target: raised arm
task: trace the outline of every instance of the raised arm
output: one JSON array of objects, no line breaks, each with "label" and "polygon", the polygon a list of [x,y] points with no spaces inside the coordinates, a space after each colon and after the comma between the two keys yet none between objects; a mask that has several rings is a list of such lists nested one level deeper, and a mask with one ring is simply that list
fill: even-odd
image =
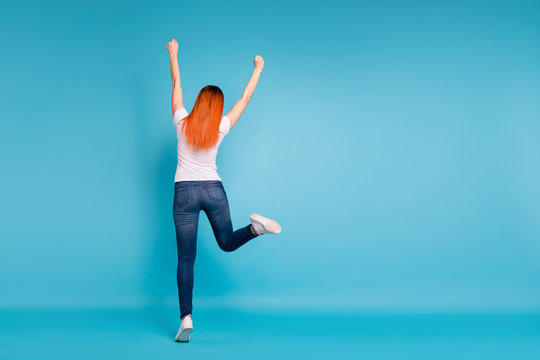
[{"label": "raised arm", "polygon": [[264,59],[259,55],[257,55],[254,60],[254,70],[249,81],[244,90],[241,98],[236,103],[233,107],[226,115],[230,120],[230,129],[234,126],[245,109],[250,99],[254,92],[260,77],[262,71],[264,67]]},{"label": "raised arm", "polygon": [[183,102],[179,68],[177,56],[178,50],[178,44],[174,38],[166,46],[170,56],[170,68],[172,83],[172,111],[173,115],[180,108],[184,107]]}]

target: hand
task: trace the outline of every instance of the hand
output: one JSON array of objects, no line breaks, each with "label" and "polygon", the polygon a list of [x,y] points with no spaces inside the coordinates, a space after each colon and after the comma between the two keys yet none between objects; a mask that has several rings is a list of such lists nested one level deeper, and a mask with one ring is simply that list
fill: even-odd
[{"label": "hand", "polygon": [[171,56],[172,55],[177,54],[178,50],[178,46],[179,48],[177,41],[173,38],[166,46],[167,50]]},{"label": "hand", "polygon": [[254,65],[256,70],[262,70],[264,66],[264,60],[262,56],[258,55],[257,54],[254,60]]}]

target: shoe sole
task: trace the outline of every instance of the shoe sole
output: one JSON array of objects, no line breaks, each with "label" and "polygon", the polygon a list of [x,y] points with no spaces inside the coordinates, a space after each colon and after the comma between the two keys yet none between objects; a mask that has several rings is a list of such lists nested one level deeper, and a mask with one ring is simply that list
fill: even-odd
[{"label": "shoe sole", "polygon": [[182,331],[179,336],[175,339],[178,342],[189,342],[190,340],[190,336],[193,330],[193,328],[187,328],[183,330]]},{"label": "shoe sole", "polygon": [[255,213],[250,216],[250,221],[255,222],[263,227],[268,233],[277,234],[281,232],[281,227],[279,223],[277,221],[263,217],[262,215],[258,214]]}]

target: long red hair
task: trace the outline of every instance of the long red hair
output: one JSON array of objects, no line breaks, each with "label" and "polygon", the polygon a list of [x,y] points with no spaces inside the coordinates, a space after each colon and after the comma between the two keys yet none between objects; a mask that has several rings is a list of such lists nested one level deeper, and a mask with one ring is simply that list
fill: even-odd
[{"label": "long red hair", "polygon": [[206,85],[199,93],[197,97],[193,108],[191,112],[185,119],[182,126],[182,130],[187,140],[188,145],[196,149],[208,149],[212,147],[217,143],[219,136],[219,128],[223,113],[224,99],[223,93],[219,87],[211,85]]}]

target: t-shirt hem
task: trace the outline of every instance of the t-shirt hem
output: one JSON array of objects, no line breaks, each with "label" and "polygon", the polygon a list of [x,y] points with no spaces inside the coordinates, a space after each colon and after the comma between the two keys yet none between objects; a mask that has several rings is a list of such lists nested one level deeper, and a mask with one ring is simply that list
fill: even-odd
[{"label": "t-shirt hem", "polygon": [[190,178],[188,179],[175,179],[175,184],[176,182],[187,181],[214,181],[216,180],[221,181],[221,178]]}]

